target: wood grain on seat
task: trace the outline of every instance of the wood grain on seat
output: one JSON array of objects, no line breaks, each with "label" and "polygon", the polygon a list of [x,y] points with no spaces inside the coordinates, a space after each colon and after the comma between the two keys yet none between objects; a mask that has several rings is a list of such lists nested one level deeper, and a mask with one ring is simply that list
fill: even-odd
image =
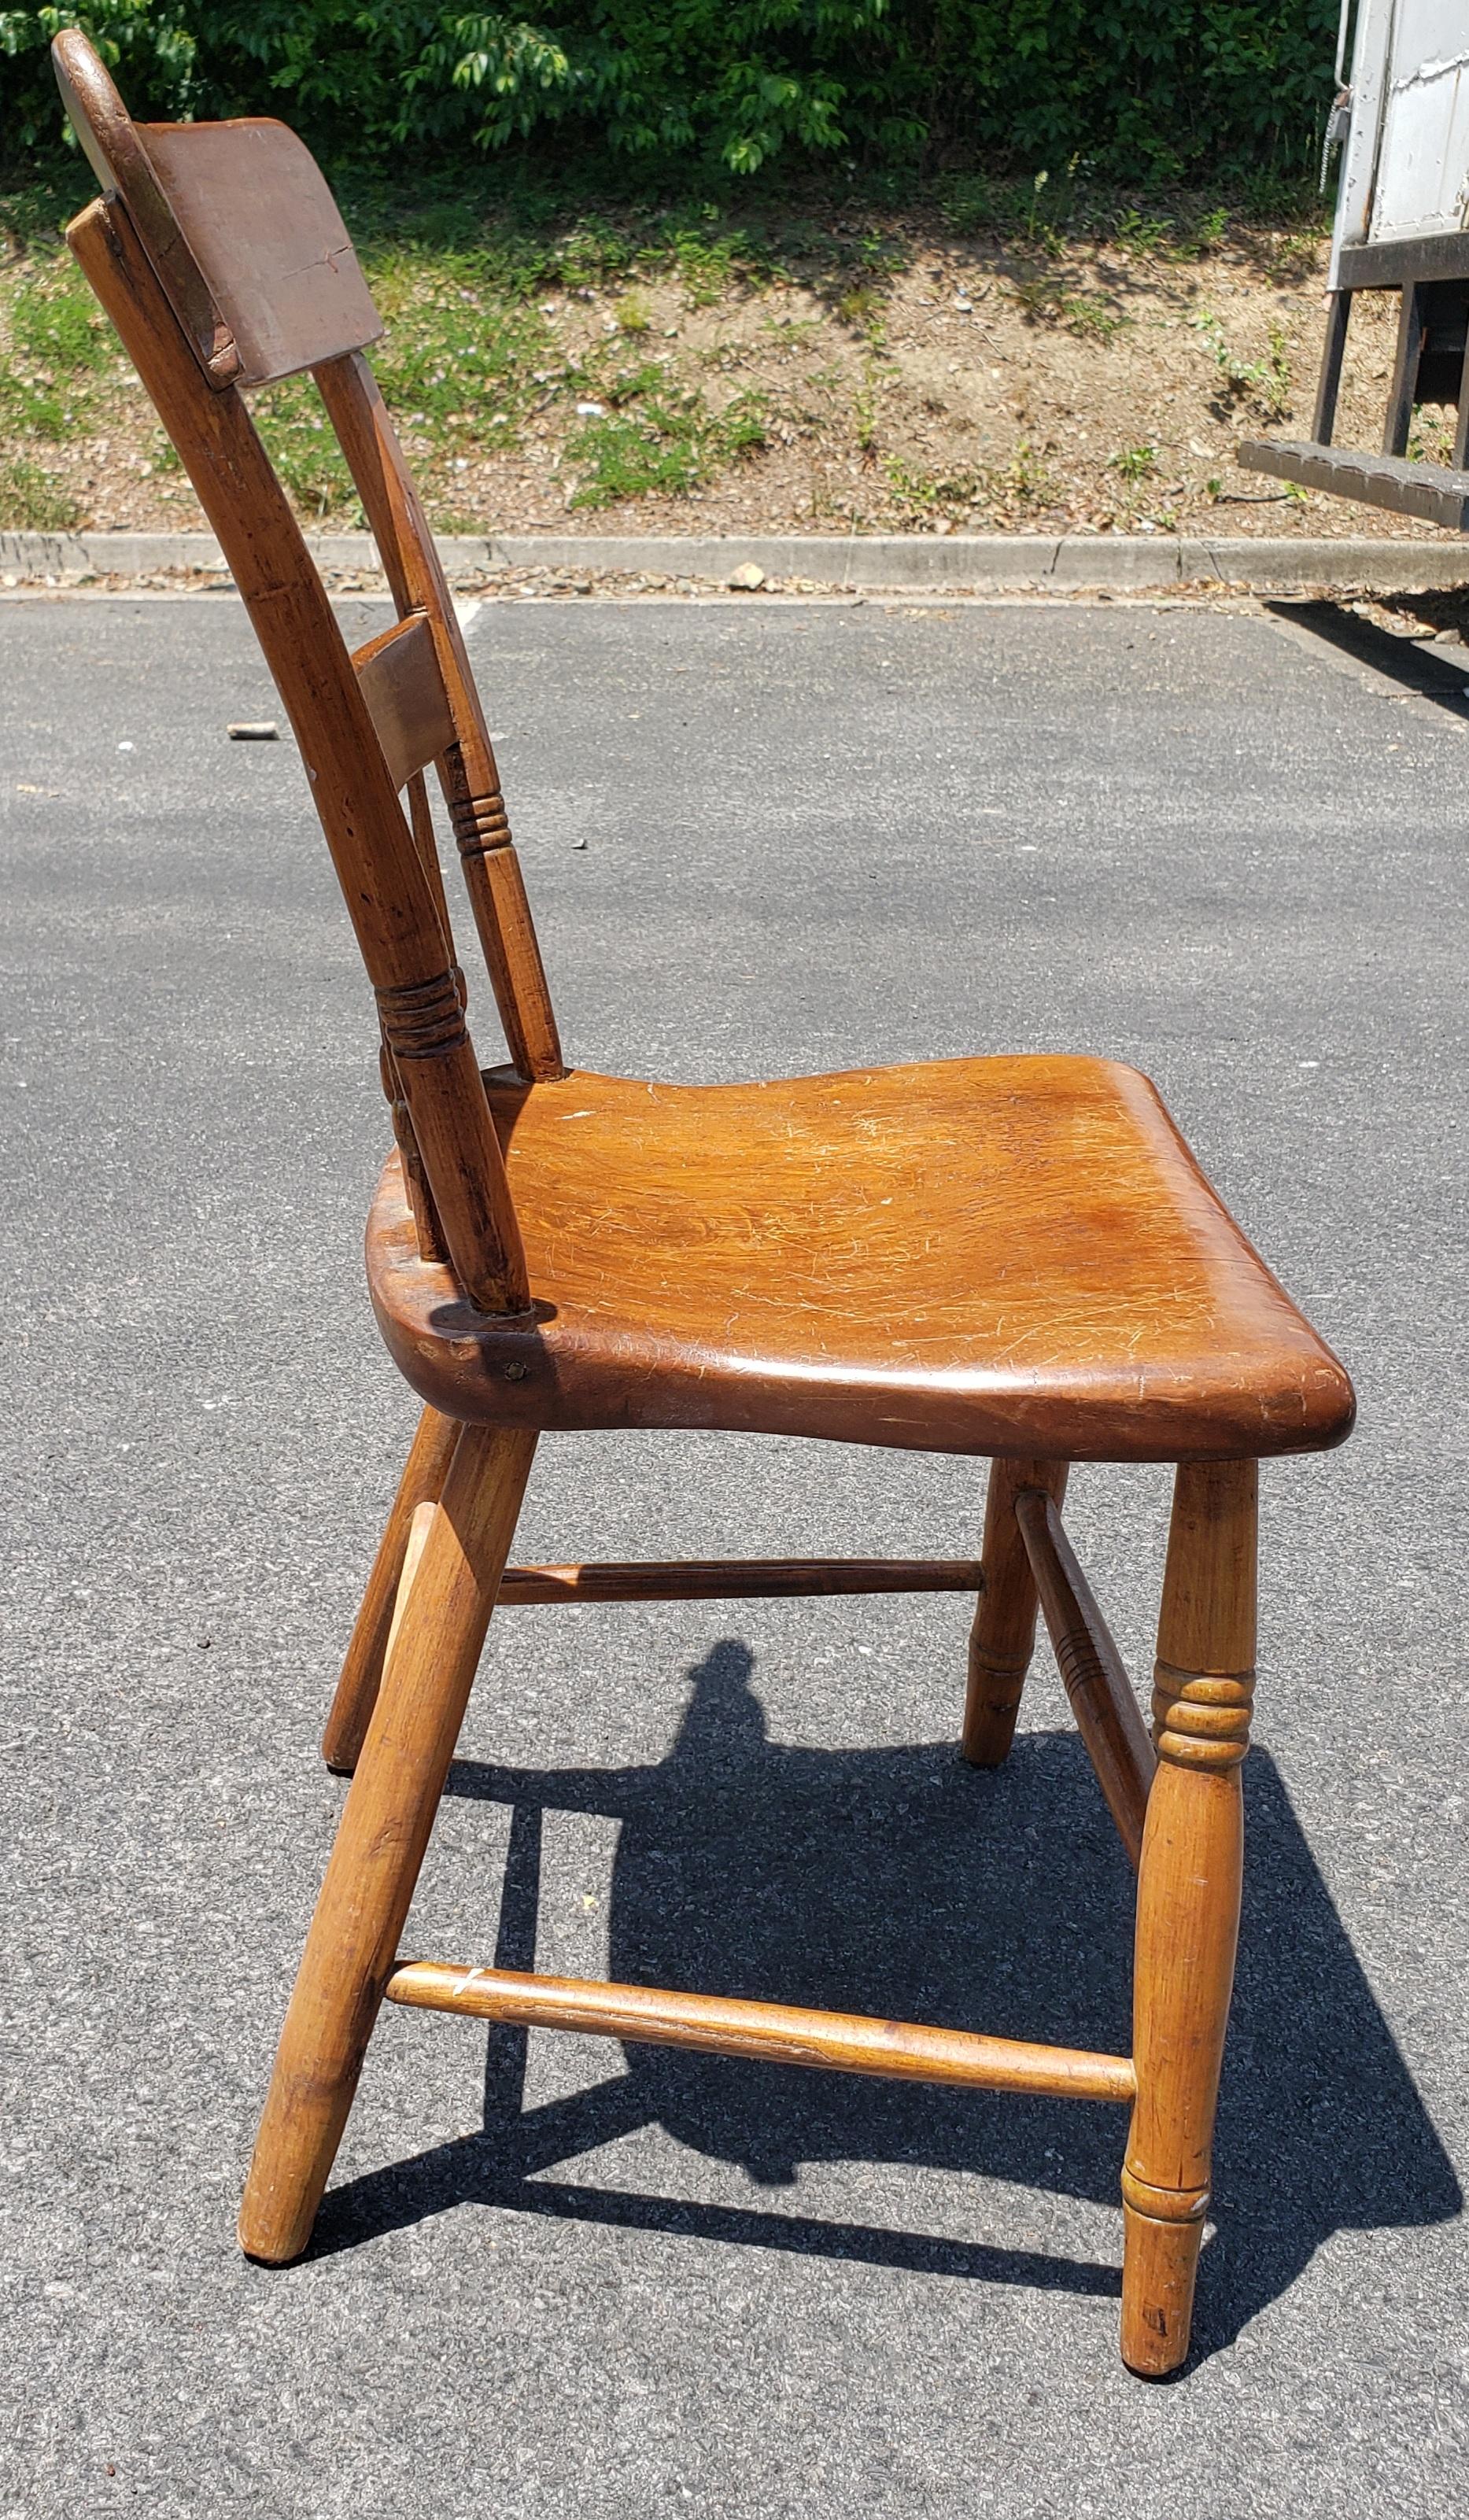
[{"label": "wood grain on seat", "polygon": [[465,1301],[448,1271],[420,1260],[396,1158],[384,1171],[369,1231],[370,1279],[380,1327],[404,1374],[432,1405],[458,1418],[557,1428],[672,1425],[775,1431],[920,1449],[1122,1460],[1248,1457],[1330,1446],[1350,1431],[1354,1404],[1347,1376],[1245,1239],[1195,1164],[1151,1084],[1134,1070],[1095,1058],[993,1058],[715,1088],[645,1084],[579,1071],[548,1084],[487,1079],[527,1257],[535,1315],[489,1320]]}]

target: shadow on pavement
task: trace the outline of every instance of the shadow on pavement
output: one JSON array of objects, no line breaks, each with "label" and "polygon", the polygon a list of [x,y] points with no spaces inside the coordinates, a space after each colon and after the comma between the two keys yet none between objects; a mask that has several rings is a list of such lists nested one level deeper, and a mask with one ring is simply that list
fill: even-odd
[{"label": "shadow on pavement", "polygon": [[[1444,655],[1428,652],[1409,635],[1393,633],[1352,611],[1348,606],[1321,599],[1308,601],[1285,599],[1267,603],[1263,609],[1282,621],[1313,634],[1332,647],[1397,682],[1403,691],[1431,699],[1460,719],[1469,718],[1469,658],[1461,648]],[[1433,598],[1413,596],[1412,610],[1417,618],[1437,618]]]},{"label": "shadow on pavement", "polygon": [[[1132,1881],[1079,1740],[1067,1733],[1021,1736],[1004,1770],[981,1776],[958,1761],[953,1743],[827,1753],[770,1741],[745,1644],[726,1640],[697,1668],[678,1738],[662,1763],[638,1769],[536,1772],[459,1764],[449,1791],[512,1807],[496,1965],[533,1967],[543,1810],[603,1813],[621,1822],[610,1898],[610,1967],[613,1978],[935,2022],[1128,2052]],[[1103,2105],[961,2093],[636,2047],[624,2050],[627,2072],[567,2098],[521,2110],[527,2033],[496,2026],[488,2035],[484,2132],[339,2187],[325,2199],[312,2254],[330,2253],[465,2202],[980,2280],[1110,2295],[1121,2290],[1117,2267],[792,2214],[775,2201],[806,2162],[913,2163],[968,2172],[1114,2203],[1126,2123]],[[1424,2225],[1452,2217],[1462,2202],[1456,2180],[1321,1880],[1271,1760],[1257,1748],[1247,1765],[1247,1896],[1215,2166],[1219,2236],[1205,2246],[1192,2359],[1218,2349],[1291,2283],[1336,2228]],[[549,2181],[543,2173],[650,2123],[773,2194],[750,2207],[711,2205]]]}]

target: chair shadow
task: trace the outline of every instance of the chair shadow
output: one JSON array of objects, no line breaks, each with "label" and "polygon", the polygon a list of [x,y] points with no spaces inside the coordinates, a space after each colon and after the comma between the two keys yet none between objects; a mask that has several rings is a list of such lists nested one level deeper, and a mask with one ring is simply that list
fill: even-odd
[{"label": "chair shadow", "polygon": [[[1264,609],[1283,621],[1313,633],[1328,645],[1397,682],[1405,692],[1430,699],[1460,720],[1469,719],[1468,686],[1464,664],[1427,652],[1410,636],[1394,634],[1351,611],[1347,606],[1322,599],[1285,599],[1268,602]],[[1437,617],[1433,599],[1413,596],[1413,612],[1424,619]],[[1461,604],[1458,615],[1445,613],[1456,625],[1463,612]]]},{"label": "chair shadow", "polygon": [[[696,1669],[679,1734],[664,1761],[638,1769],[534,1772],[460,1763],[448,1790],[512,1808],[495,1964],[533,1967],[543,1811],[610,1814],[621,1822],[609,1906],[611,1975],[631,1983],[703,1989],[1128,2052],[1132,1879],[1079,1740],[1070,1734],[1022,1735],[1004,1769],[987,1776],[965,1768],[951,1742],[848,1752],[790,1747],[769,1739],[746,1645],[726,1640]],[[527,2033],[496,2026],[488,2035],[484,2131],[342,2185],[324,2201],[313,2253],[330,2253],[466,2202],[981,2280],[1116,2295],[1116,2266],[801,2216],[774,2204],[711,2205],[547,2180],[545,2172],[648,2124],[777,2193],[794,2184],[802,2162],[851,2161],[951,2168],[1109,2203],[1116,2201],[1125,2121],[1105,2106],[943,2091],[632,2046],[624,2073],[565,2099],[522,2109]],[[1358,1962],[1268,1753],[1247,1762],[1247,1891],[1215,2169],[1219,2235],[1205,2246],[1191,2362],[1218,2350],[1289,2286],[1336,2228],[1423,2226],[1454,2216],[1463,2201],[1454,2174]]]}]

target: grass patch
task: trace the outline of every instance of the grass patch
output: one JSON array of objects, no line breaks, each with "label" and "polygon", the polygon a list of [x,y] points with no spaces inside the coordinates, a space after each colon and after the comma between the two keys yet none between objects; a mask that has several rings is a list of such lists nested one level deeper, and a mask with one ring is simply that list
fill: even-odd
[{"label": "grass patch", "polygon": [[[482,169],[334,169],[335,185],[387,330],[373,358],[434,524],[480,531],[509,519],[700,492],[767,446],[775,514],[916,517],[1126,506],[1108,447],[1135,459],[1156,419],[1135,385],[1154,304],[1167,301],[1171,358],[1185,397],[1219,416],[1244,402],[1276,419],[1290,396],[1284,333],[1271,329],[1269,356],[1236,356],[1198,281],[1159,267],[1224,253],[1266,274],[1289,262],[1320,212],[1286,193],[1126,195],[1074,168],[995,167],[932,180],[793,175],[734,186],[702,172],[659,199],[649,177],[596,164],[550,176],[529,156]],[[156,479],[179,471],[102,314],[62,244],[57,226],[93,189],[86,168],[68,163],[0,199],[0,234],[15,249],[0,271],[0,426],[14,513],[94,517],[118,524],[184,522],[188,490]],[[307,523],[361,526],[358,499],[312,384],[294,378],[251,399],[258,425],[289,497]],[[1013,418],[1027,433],[1006,462],[993,437],[982,461],[948,375],[1029,369],[1033,349],[1041,387],[1017,391]],[[1090,366],[1097,408],[1091,431],[1055,433],[1045,405],[1073,362],[1059,335],[1113,351]],[[1230,313],[1257,352],[1270,308]],[[1184,300],[1208,357],[1176,334]],[[991,242],[970,257],[955,238],[982,231]],[[742,514],[757,494],[743,483],[726,505]]]},{"label": "grass patch", "polygon": [[569,504],[574,509],[598,509],[654,492],[675,497],[706,483],[725,465],[754,453],[767,442],[766,415],[758,396],[739,395],[718,413],[712,411],[700,389],[676,385],[657,362],[620,373],[601,388],[611,408],[587,415],[566,438],[565,454],[576,477]]},{"label": "grass patch", "polygon": [[50,252],[31,263],[8,302],[8,349],[0,359],[0,416],[9,433],[62,442],[89,425],[101,381],[124,369],[114,335],[70,256]]},{"label": "grass patch", "polygon": [[78,504],[52,475],[32,460],[21,456],[0,460],[0,531],[67,532],[74,528],[81,518]]},{"label": "grass patch", "polygon": [[336,516],[360,526],[364,520],[346,466],[316,390],[309,378],[290,378],[253,397],[253,416],[262,440],[282,481],[298,510],[314,521]]}]

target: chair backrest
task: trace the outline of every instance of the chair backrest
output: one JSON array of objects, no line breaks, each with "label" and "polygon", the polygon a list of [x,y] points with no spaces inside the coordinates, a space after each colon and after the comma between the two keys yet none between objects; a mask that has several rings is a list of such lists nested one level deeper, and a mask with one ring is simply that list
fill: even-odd
[{"label": "chair backrest", "polygon": [[[521,1310],[528,1301],[524,1260],[497,1138],[472,1046],[423,775],[431,763],[443,791],[513,1069],[531,1081],[564,1073],[551,1003],[479,698],[428,526],[364,349],[382,330],[328,185],[296,135],[270,119],[189,125],[134,124],[87,38],[68,29],[52,46],[62,96],[106,195],[70,223],[67,240],[130,356],[186,469],[246,606],[293,731],[378,1003],[383,1075],[426,1257],[448,1258],[472,1301],[490,1311]],[[395,625],[349,655],[317,569],[249,415],[242,389],[309,369],[361,498],[400,617]]]}]

